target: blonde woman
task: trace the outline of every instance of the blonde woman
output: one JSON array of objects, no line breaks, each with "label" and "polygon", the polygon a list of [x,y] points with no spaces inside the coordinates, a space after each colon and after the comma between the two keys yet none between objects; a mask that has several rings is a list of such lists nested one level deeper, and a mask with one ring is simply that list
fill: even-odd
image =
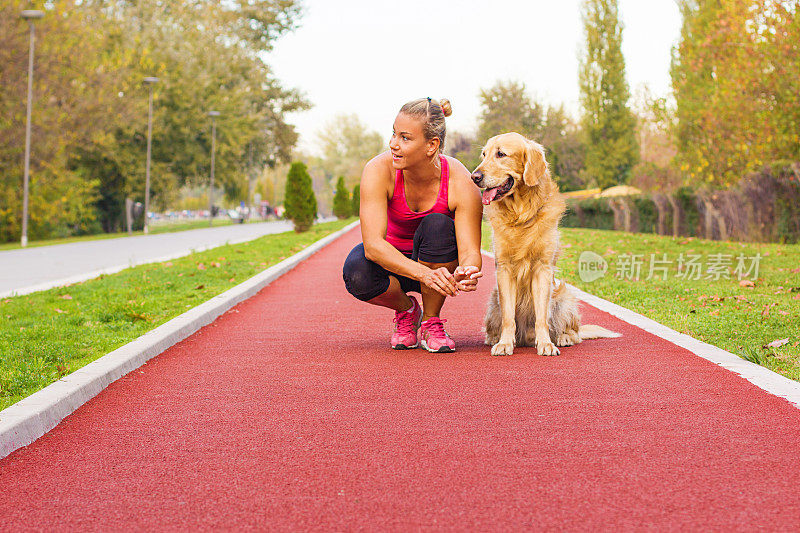
[{"label": "blonde woman", "polygon": [[[458,160],[442,154],[446,135],[445,118],[451,114],[450,102],[424,98],[409,102],[401,108],[395,120],[388,150],[372,159],[362,173],[360,214],[363,243],[356,246],[347,257],[343,270],[343,277],[348,291],[361,301],[395,310],[394,328],[390,343],[393,349],[412,349],[419,345],[431,352],[442,353],[455,351],[455,343],[446,332],[440,315],[445,299],[461,292],[475,291],[481,275],[482,261],[480,249],[482,208],[480,193],[471,180],[469,171]],[[413,296],[409,292],[420,292],[422,304]]]}]

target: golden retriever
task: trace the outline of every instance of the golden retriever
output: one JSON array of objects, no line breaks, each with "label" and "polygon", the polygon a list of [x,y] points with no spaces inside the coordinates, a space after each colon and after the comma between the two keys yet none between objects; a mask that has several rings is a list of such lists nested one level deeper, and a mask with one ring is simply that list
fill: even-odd
[{"label": "golden retriever", "polygon": [[550,174],[542,146],[516,133],[506,133],[489,139],[482,152],[482,160],[472,175],[473,181],[481,188],[486,217],[493,228],[493,246],[495,255],[497,286],[491,296],[485,321],[486,344],[492,346],[491,355],[512,355],[515,346],[536,346],[538,355],[560,355],[559,347],[570,346],[589,338],[619,337],[619,334],[595,325],[582,325],[577,300],[563,281],[559,283],[554,277],[560,245],[558,224],[567,206]]}]

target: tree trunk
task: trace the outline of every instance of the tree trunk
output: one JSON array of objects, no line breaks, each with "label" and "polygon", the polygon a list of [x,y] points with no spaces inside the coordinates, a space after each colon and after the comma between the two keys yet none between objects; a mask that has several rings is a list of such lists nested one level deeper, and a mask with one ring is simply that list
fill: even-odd
[{"label": "tree trunk", "polygon": [[667,202],[663,194],[657,193],[652,197],[657,210],[657,234],[662,235],[666,235]]},{"label": "tree trunk", "polygon": [[670,194],[665,196],[670,204],[672,208],[673,217],[672,224],[672,231],[673,237],[678,237],[680,233],[681,222],[682,218],[682,213],[679,205],[676,199],[673,195]]},{"label": "tree trunk", "polygon": [[620,207],[616,204],[616,199],[612,198],[608,198],[607,202],[609,206],[612,210],[614,218],[614,230],[624,230],[624,216]]}]

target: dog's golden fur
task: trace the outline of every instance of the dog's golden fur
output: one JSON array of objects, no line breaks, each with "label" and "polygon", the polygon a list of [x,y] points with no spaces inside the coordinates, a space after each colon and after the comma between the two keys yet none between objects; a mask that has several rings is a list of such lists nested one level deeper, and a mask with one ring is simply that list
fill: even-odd
[{"label": "dog's golden fur", "polygon": [[559,355],[559,346],[570,346],[584,339],[619,335],[597,326],[582,326],[577,301],[563,282],[557,282],[554,277],[560,246],[558,223],[567,207],[549,171],[542,146],[516,133],[507,133],[489,139],[484,148],[481,162],[472,177],[480,187],[486,189],[484,193],[485,213],[493,229],[493,243],[496,265],[497,287],[491,296],[485,322],[487,344],[492,346],[492,355],[511,355],[515,346],[536,346],[539,355]]}]

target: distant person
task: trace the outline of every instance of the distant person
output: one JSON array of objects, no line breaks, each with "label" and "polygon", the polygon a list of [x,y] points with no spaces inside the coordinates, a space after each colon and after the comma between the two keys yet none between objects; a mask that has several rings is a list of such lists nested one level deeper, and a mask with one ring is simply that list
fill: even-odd
[{"label": "distant person", "polygon": [[[445,140],[445,117],[451,114],[450,102],[424,98],[404,104],[395,120],[388,150],[372,159],[364,168],[360,188],[360,213],[362,240],[348,255],[343,268],[343,276],[348,291],[361,301],[395,310],[394,329],[390,342],[393,349],[408,349],[417,347],[419,343],[430,352],[454,352],[456,344],[445,331],[440,314],[446,297],[475,290],[481,275],[482,259],[480,250],[482,207],[480,194],[470,177],[470,172],[456,159],[442,154]],[[414,296],[409,292],[421,293],[422,306]]]}]

